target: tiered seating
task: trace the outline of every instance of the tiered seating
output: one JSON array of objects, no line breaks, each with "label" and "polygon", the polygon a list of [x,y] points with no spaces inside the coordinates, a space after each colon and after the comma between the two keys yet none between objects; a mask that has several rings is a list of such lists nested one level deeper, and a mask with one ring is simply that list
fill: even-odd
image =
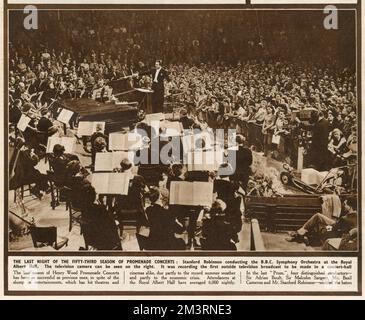
[{"label": "tiered seating", "polygon": [[322,211],[321,204],[319,196],[306,195],[294,196],[289,195],[284,197],[252,197],[248,196],[245,200],[246,216],[257,219],[262,227],[263,230],[274,232],[286,230],[296,230],[299,228],[314,214]]}]

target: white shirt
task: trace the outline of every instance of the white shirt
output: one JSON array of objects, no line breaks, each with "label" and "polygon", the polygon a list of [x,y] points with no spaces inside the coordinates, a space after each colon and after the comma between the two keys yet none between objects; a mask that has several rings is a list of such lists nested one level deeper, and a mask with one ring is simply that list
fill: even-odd
[{"label": "white shirt", "polygon": [[154,82],[158,83],[156,82],[158,82],[157,78],[158,80],[159,71],[160,73],[161,68],[157,69],[156,70],[155,77],[154,78]]}]

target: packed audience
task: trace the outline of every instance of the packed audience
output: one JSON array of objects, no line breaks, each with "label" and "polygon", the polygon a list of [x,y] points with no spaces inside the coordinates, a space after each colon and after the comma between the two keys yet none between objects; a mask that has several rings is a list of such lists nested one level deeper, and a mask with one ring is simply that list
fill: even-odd
[{"label": "packed audience", "polygon": [[[342,158],[356,142],[357,106],[355,77],[351,70],[339,68],[312,65],[307,63],[271,62],[251,60],[237,65],[213,64],[200,64],[196,66],[185,64],[168,66],[172,81],[166,85],[166,95],[170,102],[185,106],[190,114],[207,126],[214,128],[234,129],[248,137],[250,143],[256,146],[267,155],[271,154],[293,164],[297,161],[297,147],[310,141],[302,134],[308,131],[300,120],[300,112],[304,110],[315,110],[322,113],[328,124],[326,150],[320,149],[327,154],[326,163],[318,169],[325,170],[344,163]],[[139,86],[151,83],[143,77],[138,81],[136,68],[133,73],[111,56],[91,54],[90,59],[85,58],[79,63],[69,54],[60,54],[46,49],[35,56],[24,57],[15,53],[9,75],[10,110],[9,117],[10,122],[17,123],[22,112],[29,114],[41,114],[54,101],[59,99],[91,97],[95,89],[104,89],[109,82],[134,74],[131,78],[120,80],[126,87]],[[335,134],[346,140],[345,145],[331,136],[335,128]],[[316,154],[312,160],[308,157],[309,165],[316,166]],[[27,111],[31,100],[34,106]],[[141,61],[140,72],[145,68]],[[41,130],[48,129],[46,123]]]}]

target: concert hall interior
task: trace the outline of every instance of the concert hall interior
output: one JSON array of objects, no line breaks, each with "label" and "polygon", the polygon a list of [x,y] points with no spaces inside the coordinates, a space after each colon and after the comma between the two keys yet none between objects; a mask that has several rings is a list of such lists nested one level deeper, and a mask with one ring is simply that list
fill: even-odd
[{"label": "concert hall interior", "polygon": [[23,25],[25,14],[17,9],[9,12],[8,66],[7,151],[8,159],[8,246],[10,250],[41,251],[117,250],[122,251],[178,251],[286,251],[357,250],[357,218],[358,186],[357,134],[359,130],[356,58],[356,12],[349,10],[337,10],[339,29],[330,27],[323,10],[76,10],[40,10],[36,29],[26,30]]}]

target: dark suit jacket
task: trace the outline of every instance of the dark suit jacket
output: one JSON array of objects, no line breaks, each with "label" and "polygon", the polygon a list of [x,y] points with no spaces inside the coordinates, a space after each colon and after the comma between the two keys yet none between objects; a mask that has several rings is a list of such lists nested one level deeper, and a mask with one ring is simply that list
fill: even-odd
[{"label": "dark suit jacket", "polygon": [[251,172],[250,166],[252,165],[253,159],[251,150],[247,148],[240,146],[237,151],[236,154],[236,173],[246,173],[250,174]]},{"label": "dark suit jacket", "polygon": [[217,194],[217,198],[223,200],[228,206],[229,201],[235,197],[235,189],[233,185],[230,181],[216,179],[214,182],[214,192],[218,193]]},{"label": "dark suit jacket", "polygon": [[174,181],[184,181],[183,179],[177,176],[171,176],[168,178],[167,185],[167,189],[170,190],[171,182]]},{"label": "dark suit jacket", "polygon": [[41,117],[38,122],[37,126],[37,130],[42,132],[46,132],[47,133],[49,128],[53,126],[53,124],[49,119],[45,117]]},{"label": "dark suit jacket", "polygon": [[116,197],[116,210],[118,218],[121,220],[129,214],[133,215],[137,220],[138,224],[142,225],[146,225],[146,219],[145,212],[143,204],[143,192],[146,185],[145,179],[141,175],[136,175],[129,181],[129,186],[128,195],[120,195]]},{"label": "dark suit jacket", "polygon": [[152,79],[152,89],[155,90],[163,90],[164,88],[164,80],[169,80],[169,76],[167,70],[166,70],[162,68],[161,69],[158,75],[157,79],[157,83],[155,82],[154,81],[156,70],[157,72],[156,68],[154,68],[150,70],[142,73],[139,75],[143,75],[147,74],[151,75]]},{"label": "dark suit jacket", "polygon": [[323,147],[326,151],[327,149],[328,144],[329,128],[329,121],[323,118],[314,125],[312,139],[312,148],[314,149],[319,148],[320,150],[315,150],[321,153],[322,152],[321,150]]},{"label": "dark suit jacket", "polygon": [[152,249],[161,249],[159,250],[175,249],[177,240],[175,237],[175,233],[177,230],[178,226],[175,221],[175,217],[169,209],[166,209],[157,204],[153,204],[145,210],[148,218],[148,221],[150,228],[149,242]]},{"label": "dark suit jacket", "polygon": [[234,236],[235,233],[230,223],[225,220],[224,216],[216,216],[204,221],[202,229],[203,239],[201,239],[202,247],[203,250],[237,250],[235,245],[230,241]]},{"label": "dark suit jacket", "polygon": [[186,117],[188,116],[184,116],[180,118],[180,122],[182,123],[183,129],[190,129],[194,123],[194,120],[190,118]]},{"label": "dark suit jacket", "polygon": [[55,174],[65,177],[66,173],[66,167],[69,161],[75,160],[79,161],[79,160],[78,156],[66,153],[63,154],[63,155],[59,157],[55,157],[53,154],[49,156],[49,161],[52,168],[55,173]]},{"label": "dark suit jacket", "polygon": [[347,233],[352,229],[357,227],[357,222],[358,218],[356,213],[354,212],[352,212],[340,217],[339,219],[334,226],[333,229],[342,234],[345,233]]},{"label": "dark suit jacket", "polygon": [[82,212],[82,222],[81,226],[85,240],[86,244],[91,246],[99,250],[105,250],[122,249],[120,239],[118,234],[116,225],[114,220],[107,212],[105,208],[102,205],[92,204],[85,208]]},{"label": "dark suit jacket", "polygon": [[310,154],[311,164],[315,166],[320,171],[327,169],[329,166],[329,154],[328,149],[329,123],[327,120],[323,118],[314,125],[313,129],[312,142],[310,150]]}]

